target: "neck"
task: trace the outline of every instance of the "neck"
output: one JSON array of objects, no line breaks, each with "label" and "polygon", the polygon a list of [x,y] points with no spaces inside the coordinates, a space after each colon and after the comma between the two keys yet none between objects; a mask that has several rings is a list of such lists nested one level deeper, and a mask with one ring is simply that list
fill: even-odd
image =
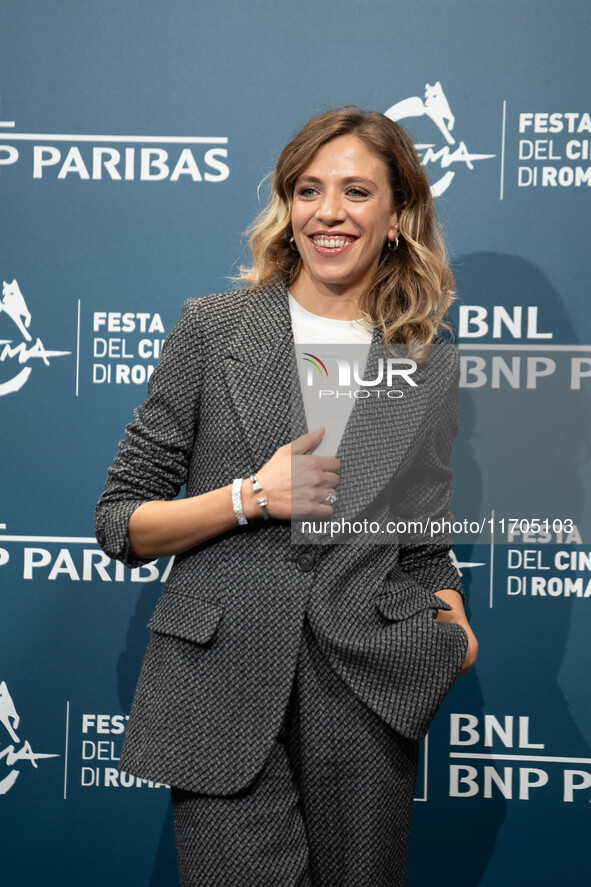
[{"label": "neck", "polygon": [[306,310],[321,317],[338,320],[352,320],[359,319],[360,315],[357,305],[356,294],[350,291],[340,292],[325,286],[309,286],[301,273],[294,283],[289,287],[291,295]]}]

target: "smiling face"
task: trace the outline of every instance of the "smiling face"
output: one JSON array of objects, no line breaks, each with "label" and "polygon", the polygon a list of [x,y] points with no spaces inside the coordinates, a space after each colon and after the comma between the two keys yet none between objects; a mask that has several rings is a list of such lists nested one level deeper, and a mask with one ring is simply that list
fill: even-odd
[{"label": "smiling face", "polygon": [[362,140],[353,135],[344,135],[336,138],[320,147],[295,183],[291,216],[293,235],[302,260],[302,268],[292,289],[293,293],[306,294],[306,302],[315,296],[343,296],[354,300],[367,289],[377,268],[380,256],[387,240],[393,240],[398,234],[398,216],[393,206],[393,198],[386,166],[381,158],[368,149]]}]

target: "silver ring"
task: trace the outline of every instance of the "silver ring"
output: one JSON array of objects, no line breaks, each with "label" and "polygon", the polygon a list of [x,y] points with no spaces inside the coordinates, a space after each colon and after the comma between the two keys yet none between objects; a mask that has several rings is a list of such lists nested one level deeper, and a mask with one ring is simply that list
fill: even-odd
[{"label": "silver ring", "polygon": [[329,489],[326,497],[325,500],[326,503],[332,506],[336,502],[337,498],[336,492],[332,489]]}]

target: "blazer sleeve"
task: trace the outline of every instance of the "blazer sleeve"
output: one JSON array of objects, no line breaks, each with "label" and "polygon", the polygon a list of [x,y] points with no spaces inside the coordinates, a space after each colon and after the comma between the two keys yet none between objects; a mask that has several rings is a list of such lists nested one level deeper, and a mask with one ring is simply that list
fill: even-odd
[{"label": "blazer sleeve", "polygon": [[105,489],[96,506],[95,515],[96,538],[99,544],[109,556],[123,561],[127,566],[134,567],[149,562],[131,556],[128,535],[128,522],[134,510],[145,501],[175,499],[186,480],[194,441],[199,405],[199,395],[202,372],[202,351],[199,340],[200,333],[198,299],[189,299],[184,303],[177,323],[166,339],[159,362],[148,383],[148,396],[144,404],[134,411],[133,421],[125,428],[126,438],[120,442],[118,452],[109,471]]},{"label": "blazer sleeve", "polygon": [[460,366],[457,348],[446,343],[443,347],[442,357],[448,365],[444,375],[446,386],[438,385],[433,392],[433,404],[424,443],[412,471],[407,488],[407,511],[423,528],[423,533],[418,533],[405,541],[400,550],[399,564],[413,579],[433,592],[446,588],[457,590],[465,600],[462,584],[458,573],[449,556],[452,545],[450,534],[443,529],[435,531],[433,522],[454,522],[449,508],[452,492],[451,480],[453,472],[449,466],[453,442],[458,430],[458,409]]}]

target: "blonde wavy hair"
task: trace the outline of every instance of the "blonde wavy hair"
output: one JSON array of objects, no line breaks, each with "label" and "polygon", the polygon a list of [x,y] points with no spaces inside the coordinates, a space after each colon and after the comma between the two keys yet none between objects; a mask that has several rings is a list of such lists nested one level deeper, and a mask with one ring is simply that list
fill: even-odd
[{"label": "blonde wavy hair", "polygon": [[429,183],[411,139],[400,125],[378,112],[368,112],[355,107],[344,107],[323,113],[309,121],[283,150],[271,176],[271,192],[269,202],[246,230],[252,257],[252,266],[240,266],[239,282],[256,286],[282,282],[289,287],[298,276],[302,263],[299,253],[291,245],[291,210],[295,184],[319,148],[339,136],[354,135],[365,143],[368,149],[384,161],[389,177],[394,208],[398,211],[400,235],[398,249],[392,250],[385,244],[371,285],[358,302],[359,309],[372,325],[382,331],[385,343],[426,344],[431,342],[439,328],[450,329],[444,318],[454,297],[454,282],[447,260],[444,244],[436,218]]}]

